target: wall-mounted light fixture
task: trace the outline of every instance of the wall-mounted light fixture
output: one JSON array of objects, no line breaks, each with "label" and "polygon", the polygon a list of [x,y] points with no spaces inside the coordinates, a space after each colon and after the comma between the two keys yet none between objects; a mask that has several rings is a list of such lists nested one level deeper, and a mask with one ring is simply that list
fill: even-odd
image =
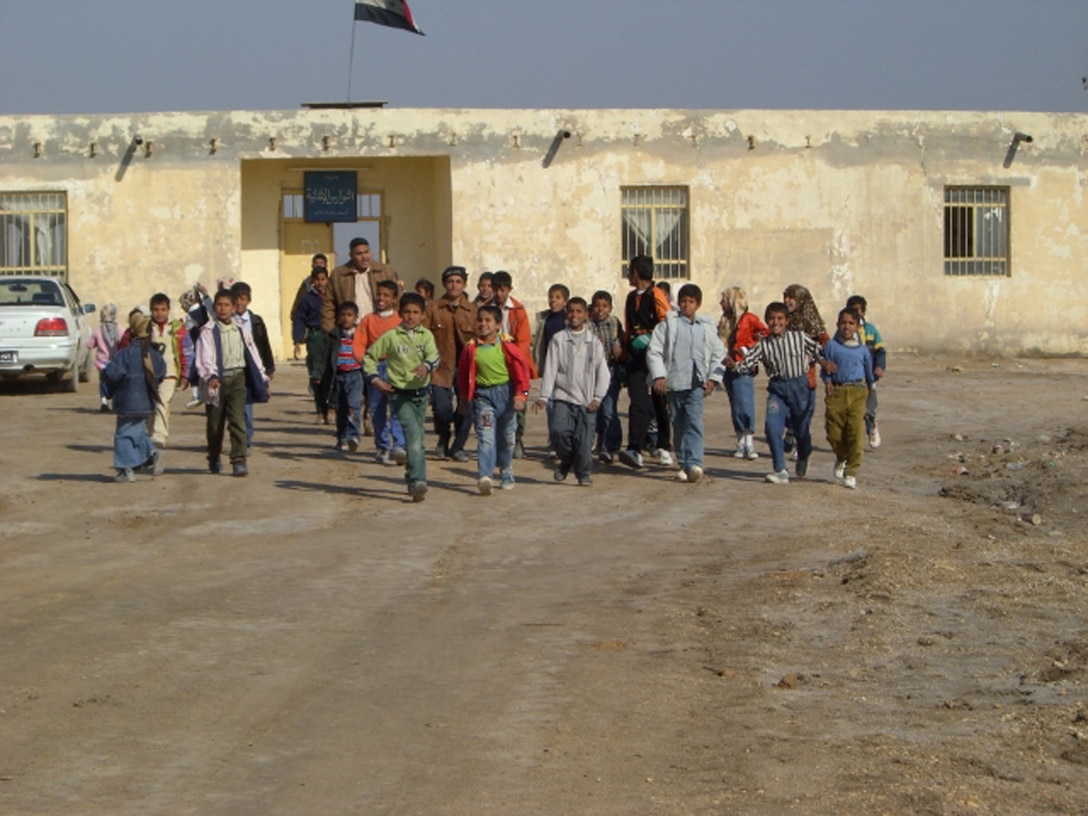
[{"label": "wall-mounted light fixture", "polygon": [[145,158],[149,158],[152,156],[154,145],[155,144],[153,140],[147,140],[144,145],[144,152]]},{"label": "wall-mounted light fixture", "polygon": [[268,141],[270,151],[277,151],[277,142],[276,137],[270,137]]},{"label": "wall-mounted light fixture", "polygon": [[212,137],[209,142],[209,153],[214,156],[218,150],[219,137]]},{"label": "wall-mounted light fixture", "polygon": [[35,150],[33,154],[35,158],[40,158],[43,154],[43,144],[39,141],[34,143],[33,149]]},{"label": "wall-mounted light fixture", "polygon": [[89,145],[89,157],[94,158],[98,155],[98,148],[97,143],[91,142]]},{"label": "wall-mounted light fixture", "polygon": [[1032,136],[1021,132],[1015,132],[1003,162],[1003,167],[1008,169],[1014,161],[1018,148],[1021,142],[1030,143],[1034,142]]},{"label": "wall-mounted light fixture", "polygon": [[750,135],[747,138],[748,150],[751,151],[755,149],[755,143],[754,136]]}]

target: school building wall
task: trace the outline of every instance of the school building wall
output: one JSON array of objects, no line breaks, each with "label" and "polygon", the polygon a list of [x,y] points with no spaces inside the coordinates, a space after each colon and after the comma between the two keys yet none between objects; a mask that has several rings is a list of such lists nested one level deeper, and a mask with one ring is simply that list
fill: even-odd
[{"label": "school building wall", "polygon": [[[477,273],[504,267],[514,275],[515,293],[531,309],[543,308],[548,284],[562,280],[583,296],[601,287],[622,297],[620,196],[623,186],[678,185],[689,190],[689,278],[704,289],[704,312],[716,314],[718,292],[727,285],[743,285],[758,311],[794,281],[809,286],[829,324],[848,294],[863,293],[891,349],[1054,354],[1088,354],[1088,204],[1085,200],[1088,117],[1081,114],[830,111],[495,110],[338,109],[137,114],[112,116],[0,116],[0,192],[62,190],[68,193],[68,277],[85,300],[117,302],[124,311],[161,289],[175,298],[186,286],[228,274],[254,285],[254,309],[266,316],[273,338],[285,336],[284,307],[303,273],[283,246],[282,192],[301,186],[301,169],[358,169],[359,187],[382,192],[388,258],[409,284],[456,262]],[[943,272],[945,186],[1001,186],[1009,189],[1010,273],[1007,277],[948,276]],[[1009,150],[1016,132],[1033,137]]]}]

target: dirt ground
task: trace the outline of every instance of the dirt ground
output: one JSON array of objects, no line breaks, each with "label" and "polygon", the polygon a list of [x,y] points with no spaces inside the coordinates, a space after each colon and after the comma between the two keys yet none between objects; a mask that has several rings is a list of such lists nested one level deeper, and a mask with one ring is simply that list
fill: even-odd
[{"label": "dirt ground", "polygon": [[423,505],[409,502],[399,469],[332,451],[329,430],[312,422],[300,365],[282,366],[271,405],[258,407],[257,440],[246,480],[206,474],[201,411],[185,411],[178,396],[165,476],[111,483],[112,416],[99,414],[93,382],[71,396],[23,385],[0,390],[5,443],[0,456],[0,812],[7,814],[970,814],[1084,814],[1088,797],[1088,502],[1088,360],[959,360],[893,355],[880,392],[883,447],[866,455],[856,493],[835,485],[819,407],[809,479],[781,487],[762,482],[770,463],[732,460],[725,395],[708,403],[708,478],[696,485],[678,484],[666,470],[604,469],[591,488],[555,484],[542,456],[543,418],[530,417],[530,458],[517,463],[517,488],[485,498],[474,495],[474,463],[428,462],[431,491]]}]

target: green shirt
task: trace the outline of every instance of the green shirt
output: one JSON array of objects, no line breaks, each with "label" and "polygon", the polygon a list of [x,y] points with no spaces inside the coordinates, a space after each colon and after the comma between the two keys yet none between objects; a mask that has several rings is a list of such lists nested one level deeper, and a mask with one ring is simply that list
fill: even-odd
[{"label": "green shirt", "polygon": [[[387,364],[387,380],[392,387],[399,390],[412,390],[426,387],[430,381],[430,372],[438,366],[439,356],[433,335],[428,329],[421,327],[409,331],[402,324],[384,333],[368,348],[363,363],[364,373],[368,380],[377,376],[378,363],[384,358]],[[416,377],[413,370],[421,364],[426,364],[429,371],[425,378]]]},{"label": "green shirt", "polygon": [[476,364],[476,384],[481,387],[491,387],[509,382],[510,378],[505,355],[499,342],[489,344],[477,343],[475,356]]}]

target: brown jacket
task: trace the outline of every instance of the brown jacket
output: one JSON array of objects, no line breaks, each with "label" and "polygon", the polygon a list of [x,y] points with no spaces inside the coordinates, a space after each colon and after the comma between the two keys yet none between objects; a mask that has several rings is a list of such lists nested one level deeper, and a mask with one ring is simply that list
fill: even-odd
[{"label": "brown jacket", "polygon": [[463,293],[459,301],[451,302],[443,296],[432,301],[428,306],[422,324],[432,332],[439,352],[439,367],[431,373],[431,384],[449,389],[455,386],[455,370],[462,348],[476,336],[476,326],[477,306]]},{"label": "brown jacket", "polygon": [[[349,265],[341,265],[331,271],[322,304],[321,326],[323,332],[331,332],[337,323],[337,311],[341,303],[348,301],[355,302],[355,279],[354,268]],[[370,285],[372,299],[376,300],[378,280],[398,281],[397,275],[391,266],[373,261],[366,275]],[[359,314],[360,320],[366,315]]]}]

